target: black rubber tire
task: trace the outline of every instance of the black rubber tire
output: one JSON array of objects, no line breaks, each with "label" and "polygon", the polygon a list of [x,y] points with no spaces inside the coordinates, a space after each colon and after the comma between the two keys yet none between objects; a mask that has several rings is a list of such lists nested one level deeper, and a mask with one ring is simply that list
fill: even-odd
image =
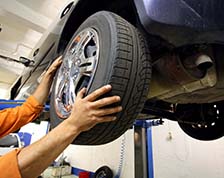
[{"label": "black rubber tire", "polygon": [[[223,114],[224,116],[223,107],[223,103],[217,104],[219,103],[214,103],[218,106],[221,106],[219,110],[220,112],[220,116],[221,116],[218,120],[217,117],[216,112],[216,108],[212,108],[214,104],[205,103],[207,104],[194,104],[178,105],[177,110],[179,115],[179,119],[178,123],[181,129],[188,135],[193,138],[198,140],[209,141],[214,140],[220,138],[224,135],[224,129],[223,127],[224,123]],[[207,124],[207,127],[199,127],[200,122],[203,122]],[[211,123],[215,123],[212,126]]]},{"label": "black rubber tire", "polygon": [[94,174],[94,178],[113,178],[113,173],[111,169],[107,166],[103,166],[99,168],[99,170],[98,168]]},{"label": "black rubber tire", "polygon": [[195,139],[204,141],[208,141],[215,140],[224,136],[223,122],[221,123],[215,123],[217,124],[213,127],[205,128],[195,128],[191,126],[193,125],[181,123],[178,123],[180,127],[186,134]]},{"label": "black rubber tire", "polygon": [[[123,111],[117,115],[117,121],[99,124],[90,130],[82,133],[73,141],[73,144],[90,145],[95,145],[104,144],[113,141],[124,133],[128,129],[132,126],[135,119],[142,109],[148,93],[149,86],[151,75],[151,60],[146,41],[141,33],[137,32],[134,26],[133,26],[125,20],[117,15],[110,12],[102,11],[89,17],[79,28],[71,39],[71,42],[77,34],[84,29],[91,27],[95,29],[98,33],[100,41],[100,55],[97,70],[94,79],[88,92],[89,93],[106,84],[111,84],[113,89],[109,95],[119,95],[122,99],[121,104],[123,108]],[[56,115],[53,97],[51,99],[51,107],[50,111],[51,115],[51,123],[52,127],[57,126],[62,120]],[[54,87],[53,89],[53,95],[54,93]]]}]

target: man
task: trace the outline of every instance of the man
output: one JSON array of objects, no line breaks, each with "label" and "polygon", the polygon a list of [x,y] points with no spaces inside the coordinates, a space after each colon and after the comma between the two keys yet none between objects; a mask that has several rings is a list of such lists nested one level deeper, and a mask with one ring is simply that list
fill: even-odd
[{"label": "man", "polygon": [[[103,107],[120,101],[120,97],[114,96],[95,100],[100,96],[111,90],[111,86],[107,85],[97,90],[85,97],[84,96],[86,89],[82,89],[78,94],[70,116],[40,140],[22,149],[18,149],[0,157],[0,178],[35,178],[41,174],[59,155],[82,131],[86,131],[90,129],[98,123],[105,122],[109,122],[114,120],[117,118],[110,115],[121,111],[122,110],[121,106],[110,108]],[[52,64],[45,74],[35,92],[27,100],[23,105],[19,107],[0,111],[0,137],[4,136],[16,130],[22,126],[33,120],[40,114],[49,92],[55,72],[62,62],[61,58],[57,58]]]}]

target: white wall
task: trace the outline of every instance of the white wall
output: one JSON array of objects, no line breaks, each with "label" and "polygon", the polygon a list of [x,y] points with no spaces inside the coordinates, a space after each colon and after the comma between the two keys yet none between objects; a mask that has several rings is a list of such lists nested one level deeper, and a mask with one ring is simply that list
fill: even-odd
[{"label": "white wall", "polygon": [[67,157],[66,161],[68,161],[71,165],[73,167],[86,170],[89,171],[94,172],[100,167],[106,165],[110,167],[114,173],[115,176],[118,172],[120,166],[121,170],[120,178],[134,178],[134,133],[133,129],[129,130],[123,135],[116,140],[110,143],[104,145],[96,146],[84,146],[70,145],[65,151],[63,155]]},{"label": "white wall", "polygon": [[153,127],[152,132],[153,153],[154,165],[154,177],[157,178],[224,178],[224,171],[223,167],[224,163],[224,137],[214,141],[200,141],[192,138],[188,136],[181,130],[176,122],[168,121],[166,120],[164,125],[157,127]]},{"label": "white wall", "polygon": [[9,99],[9,95],[11,86],[15,83],[18,78],[18,76],[23,74],[24,66],[17,63],[8,62],[6,57],[18,60],[20,56],[29,58],[33,50],[36,45],[47,32],[50,26],[58,19],[61,12],[68,3],[73,0],[7,0],[0,0],[0,27],[2,30],[0,31],[0,99]]},{"label": "white wall", "polygon": [[40,0],[42,1],[36,0],[0,0],[0,27],[3,29],[0,33],[0,54],[8,55],[12,58],[18,59],[19,56],[23,56],[28,57],[30,52],[55,19],[60,13],[63,9],[71,0]]}]

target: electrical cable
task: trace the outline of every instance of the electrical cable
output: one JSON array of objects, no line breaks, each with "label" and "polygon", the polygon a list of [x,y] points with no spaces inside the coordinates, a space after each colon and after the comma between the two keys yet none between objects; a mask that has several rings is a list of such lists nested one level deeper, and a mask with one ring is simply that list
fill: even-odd
[{"label": "electrical cable", "polygon": [[121,173],[123,165],[124,159],[125,147],[126,141],[126,137],[124,134],[121,142],[120,155],[120,161],[119,162],[117,174],[116,173],[115,178],[120,178]]}]

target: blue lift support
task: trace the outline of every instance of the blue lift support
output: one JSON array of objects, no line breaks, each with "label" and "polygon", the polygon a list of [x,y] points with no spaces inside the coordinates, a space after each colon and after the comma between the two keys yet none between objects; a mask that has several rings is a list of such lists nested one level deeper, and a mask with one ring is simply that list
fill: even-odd
[{"label": "blue lift support", "polygon": [[146,119],[142,120],[136,120],[135,125],[134,123],[135,143],[135,177],[137,178],[141,177],[142,178],[154,178],[153,161],[153,156],[152,137],[152,127],[162,125],[163,121],[161,119],[155,120]]},{"label": "blue lift support", "polygon": [[[1,110],[9,108],[14,108],[21,105],[26,101],[24,100],[10,100],[0,99],[0,110]],[[49,105],[45,105],[44,107],[44,111],[49,111],[50,107]]]}]

